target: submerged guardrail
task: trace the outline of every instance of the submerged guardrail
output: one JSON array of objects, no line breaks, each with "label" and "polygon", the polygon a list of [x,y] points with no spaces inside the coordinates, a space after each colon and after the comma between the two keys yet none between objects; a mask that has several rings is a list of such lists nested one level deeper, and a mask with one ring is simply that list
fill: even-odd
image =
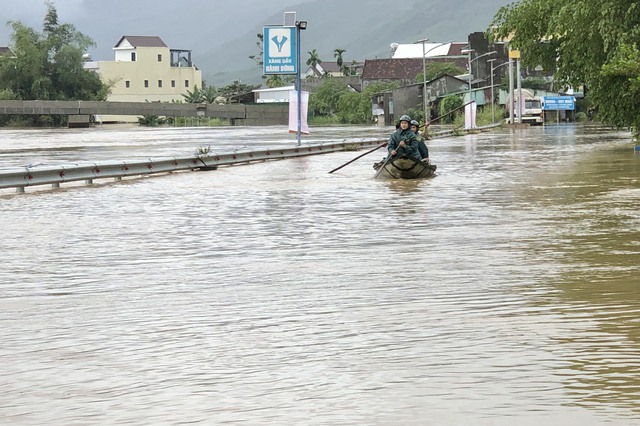
[{"label": "submerged guardrail", "polygon": [[214,170],[221,166],[227,166],[261,161],[276,160],[341,151],[355,145],[363,147],[374,146],[382,141],[377,140],[343,142],[285,148],[278,148],[255,151],[235,152],[220,154],[212,153],[182,158],[173,157],[132,161],[112,161],[80,163],[54,166],[37,166],[0,170],[0,189],[15,188],[20,193],[25,192],[25,188],[43,185],[50,185],[54,188],[58,188],[64,183],[83,181],[87,184],[92,184],[94,180],[112,178],[116,180],[121,180],[126,177],[148,175],[181,171]]}]

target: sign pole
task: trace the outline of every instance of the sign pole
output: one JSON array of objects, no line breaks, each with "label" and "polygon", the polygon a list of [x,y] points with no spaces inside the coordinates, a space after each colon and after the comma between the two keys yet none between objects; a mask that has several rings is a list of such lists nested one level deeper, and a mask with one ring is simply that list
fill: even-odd
[{"label": "sign pole", "polygon": [[300,58],[300,23],[296,21],[296,57],[297,61],[296,72],[297,102],[297,145],[300,146],[301,144],[301,81]]}]

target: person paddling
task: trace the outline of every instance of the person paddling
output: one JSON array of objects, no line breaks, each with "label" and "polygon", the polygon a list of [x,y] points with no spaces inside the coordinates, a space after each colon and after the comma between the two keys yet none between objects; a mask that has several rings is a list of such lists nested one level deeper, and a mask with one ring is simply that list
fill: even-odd
[{"label": "person paddling", "polygon": [[387,148],[390,156],[393,157],[397,155],[411,157],[421,161],[421,156],[418,147],[418,142],[415,133],[411,131],[410,126],[411,118],[407,115],[402,115],[400,118],[400,126],[391,136],[388,142]]},{"label": "person paddling", "polygon": [[429,151],[426,145],[425,138],[420,134],[419,129],[419,122],[415,120],[411,120],[411,130],[416,134],[416,138],[418,143],[418,149],[421,157],[424,162],[429,163]]}]

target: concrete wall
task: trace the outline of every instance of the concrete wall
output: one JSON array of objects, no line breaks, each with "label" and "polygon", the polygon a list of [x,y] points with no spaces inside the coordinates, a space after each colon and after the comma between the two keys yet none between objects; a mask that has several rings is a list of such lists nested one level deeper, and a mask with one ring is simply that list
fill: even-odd
[{"label": "concrete wall", "polygon": [[69,115],[95,115],[104,116],[127,115],[134,118],[143,115],[150,115],[184,117],[220,118],[229,120],[231,125],[288,125],[289,103],[249,104],[231,104],[227,105],[203,104],[152,103],[148,102],[108,102],[86,101],[0,101],[0,115],[48,115],[52,114]]}]

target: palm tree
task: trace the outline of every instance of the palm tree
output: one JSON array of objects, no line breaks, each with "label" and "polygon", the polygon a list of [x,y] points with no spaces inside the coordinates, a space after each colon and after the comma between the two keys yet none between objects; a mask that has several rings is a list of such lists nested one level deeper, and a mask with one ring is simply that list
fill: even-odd
[{"label": "palm tree", "polygon": [[336,62],[339,68],[342,69],[343,62],[343,58],[342,56],[345,51],[346,53],[346,49],[336,48],[334,51],[334,57],[336,58]]},{"label": "palm tree", "polygon": [[306,62],[306,64],[315,69],[318,64],[322,63],[322,61],[319,57],[319,55],[315,48],[310,52],[308,52],[310,56],[309,58]]}]

